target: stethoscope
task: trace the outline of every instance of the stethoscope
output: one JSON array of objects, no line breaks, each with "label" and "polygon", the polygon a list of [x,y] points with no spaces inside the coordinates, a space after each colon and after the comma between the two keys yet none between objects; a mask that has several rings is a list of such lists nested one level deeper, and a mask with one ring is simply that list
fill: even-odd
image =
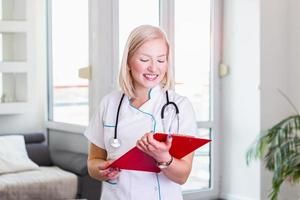
[{"label": "stethoscope", "polygon": [[[165,111],[168,106],[172,106],[175,108],[175,112],[177,121],[177,132],[178,134],[179,126],[179,110],[175,102],[169,101],[169,98],[168,91],[166,91],[166,99],[167,101],[163,106],[161,110],[161,117],[163,125],[164,132],[166,132],[168,131],[164,128],[166,127],[165,124],[166,123],[165,120],[164,116]],[[120,100],[118,107],[116,118],[114,134],[114,137],[110,139],[110,143],[112,147],[117,148],[121,146],[121,142],[119,138],[117,136],[117,132],[118,124],[119,114],[122,102],[124,98],[125,94],[123,94]],[[169,134],[169,131],[168,132]]]}]

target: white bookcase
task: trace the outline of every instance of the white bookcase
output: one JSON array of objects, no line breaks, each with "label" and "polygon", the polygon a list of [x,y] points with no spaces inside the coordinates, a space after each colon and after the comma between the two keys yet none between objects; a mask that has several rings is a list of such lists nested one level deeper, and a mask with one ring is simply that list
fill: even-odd
[{"label": "white bookcase", "polygon": [[33,85],[32,76],[34,65],[34,23],[32,15],[34,6],[34,0],[0,0],[0,115],[19,114],[26,112],[30,108],[31,96],[30,92]]}]

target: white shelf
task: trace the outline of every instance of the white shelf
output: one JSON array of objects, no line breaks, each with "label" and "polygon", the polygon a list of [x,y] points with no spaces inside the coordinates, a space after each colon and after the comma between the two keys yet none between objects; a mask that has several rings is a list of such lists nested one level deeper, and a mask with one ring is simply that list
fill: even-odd
[{"label": "white shelf", "polygon": [[4,73],[7,72],[28,72],[29,67],[30,67],[27,62],[0,62],[0,72]]},{"label": "white shelf", "polygon": [[21,114],[27,112],[29,108],[29,103],[25,102],[13,102],[11,103],[0,103],[0,115],[8,115]]},{"label": "white shelf", "polygon": [[22,114],[28,112],[32,109],[32,101],[31,97],[33,96],[32,91],[28,89],[33,87],[34,83],[32,77],[33,70],[35,66],[34,59],[35,61],[35,45],[34,41],[35,25],[34,10],[35,12],[35,1],[31,0],[6,0],[2,11],[2,20],[0,20],[0,33],[2,36],[0,44],[1,51],[0,71],[0,100],[4,101],[4,103],[0,103],[0,115],[9,115]]},{"label": "white shelf", "polygon": [[0,32],[27,32],[29,27],[30,27],[27,21],[0,21]]}]

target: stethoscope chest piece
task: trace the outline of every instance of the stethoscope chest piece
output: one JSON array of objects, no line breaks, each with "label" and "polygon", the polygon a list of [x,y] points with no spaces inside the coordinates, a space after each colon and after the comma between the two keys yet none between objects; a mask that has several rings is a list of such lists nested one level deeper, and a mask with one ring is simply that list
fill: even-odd
[{"label": "stethoscope chest piece", "polygon": [[121,146],[121,142],[120,139],[116,138],[111,138],[110,141],[109,140],[111,146],[115,148],[117,148]]}]

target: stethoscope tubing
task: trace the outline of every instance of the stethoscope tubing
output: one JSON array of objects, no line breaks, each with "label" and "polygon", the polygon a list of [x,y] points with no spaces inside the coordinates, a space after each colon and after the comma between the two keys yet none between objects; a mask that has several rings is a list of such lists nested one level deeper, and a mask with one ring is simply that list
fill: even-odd
[{"label": "stethoscope tubing", "polygon": [[[115,125],[114,136],[112,139],[113,143],[111,145],[114,147],[119,147],[121,145],[120,142],[120,141],[117,136],[117,131],[118,126],[119,116],[121,105],[123,101],[125,94],[123,93],[118,106],[117,112]],[[177,132],[179,128],[179,111],[178,107],[175,102],[171,101],[169,101],[169,95],[167,90],[166,92],[166,97],[167,103],[164,104],[161,110],[161,118],[164,126],[164,113],[167,106],[172,105],[175,109],[176,114],[177,118]],[[164,130],[165,132],[167,131],[165,130]],[[164,127],[165,129],[165,126]]]},{"label": "stethoscope tubing", "polygon": [[125,95],[123,92],[119,105],[118,106],[117,112],[115,125],[114,134],[114,139],[117,139],[117,130],[118,124],[119,114],[122,102]]}]

